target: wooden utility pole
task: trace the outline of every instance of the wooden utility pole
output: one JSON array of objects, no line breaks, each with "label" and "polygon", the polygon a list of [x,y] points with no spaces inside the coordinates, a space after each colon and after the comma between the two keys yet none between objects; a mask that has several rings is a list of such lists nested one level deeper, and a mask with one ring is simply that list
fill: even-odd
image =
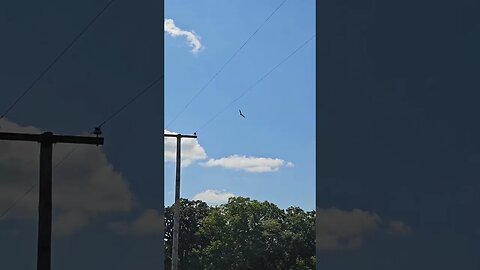
[{"label": "wooden utility pole", "polygon": [[181,138],[197,138],[196,134],[192,135],[172,134],[164,134],[165,137],[177,137],[176,166],[176,178],[175,193],[174,216],[173,240],[172,247],[172,270],[178,270],[178,251],[179,233],[180,211],[180,179],[181,157]]},{"label": "wooden utility pole", "polygon": [[86,144],[103,145],[104,139],[97,137],[70,136],[56,135],[48,131],[42,134],[33,134],[11,133],[0,132],[0,140],[25,141],[40,143],[40,163],[39,196],[38,215],[39,213],[38,230],[37,267],[37,270],[51,270],[51,235],[52,213],[52,168],[53,144],[57,143]]}]

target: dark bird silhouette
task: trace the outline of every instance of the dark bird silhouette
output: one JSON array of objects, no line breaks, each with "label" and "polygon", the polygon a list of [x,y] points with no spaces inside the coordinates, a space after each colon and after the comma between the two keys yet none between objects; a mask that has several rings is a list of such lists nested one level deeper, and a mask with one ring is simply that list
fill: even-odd
[{"label": "dark bird silhouette", "polygon": [[240,116],[242,116],[244,118],[246,117],[242,114],[241,110],[239,110]]}]

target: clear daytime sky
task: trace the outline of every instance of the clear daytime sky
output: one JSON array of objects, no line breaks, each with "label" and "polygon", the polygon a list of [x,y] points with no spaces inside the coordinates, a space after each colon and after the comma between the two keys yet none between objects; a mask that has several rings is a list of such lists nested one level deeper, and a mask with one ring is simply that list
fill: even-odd
[{"label": "clear daytime sky", "polygon": [[[182,154],[190,156],[191,164],[182,168],[181,187],[181,196],[188,199],[201,198],[213,204],[224,201],[231,195],[249,197],[256,200],[273,202],[280,207],[299,206],[306,210],[314,210],[315,200],[315,38],[236,102],[203,128],[199,129],[270,70],[315,34],[315,1],[305,0],[288,0],[253,37],[213,81],[194,99],[183,113],[179,114],[187,104],[246,40],[280,4],[283,0],[253,1],[176,1],[166,0],[165,5],[165,124],[169,132],[191,134],[198,130],[198,146],[193,142],[186,142]],[[174,197],[175,165],[174,160],[175,142],[167,143],[166,155],[165,180],[165,205],[172,205]],[[245,117],[240,116],[239,109]]]},{"label": "clear daytime sky", "polygon": [[[164,264],[160,257],[163,241],[161,208],[173,202],[174,163],[166,162],[164,192],[160,166],[163,162],[162,143],[162,101],[165,97],[165,119],[169,121],[174,115],[278,5],[281,1],[222,1],[216,2],[170,1],[165,2],[165,18],[171,18],[178,30],[195,31],[193,42],[197,34],[200,38],[200,49],[195,55],[184,36],[173,37],[163,31],[164,18],[161,13],[161,0],[134,1],[116,0],[0,123],[1,131],[35,133],[50,131],[60,134],[86,134],[162,73],[163,55],[165,53],[165,96],[157,85],[102,127],[105,146],[81,146],[53,171],[53,217],[52,262],[54,269],[126,269],[154,269]],[[314,208],[315,190],[315,116],[315,43],[311,42],[210,125],[199,131],[198,144],[191,144],[193,162],[182,170],[182,196],[190,199],[207,190],[219,190],[221,194],[209,193],[222,199],[229,193],[277,203],[282,208],[297,205],[310,210]],[[0,11],[0,31],[2,38],[0,45],[0,108],[2,112],[12,103],[108,1],[89,0],[73,2],[55,0],[44,3],[31,0],[3,2]],[[314,1],[289,0],[172,126],[170,131],[190,133],[314,34]],[[34,189],[0,220],[1,269],[34,269],[36,261],[38,188]],[[0,211],[6,209],[38,181],[38,144],[0,141]],[[54,145],[54,164],[59,163],[71,149],[72,145]],[[221,159],[237,154],[243,165],[237,170],[218,167],[229,163]],[[205,160],[194,160],[205,153]],[[242,110],[246,118],[239,116],[238,109]],[[188,144],[183,155],[188,158]],[[167,196],[165,202],[161,200],[163,192]],[[199,163],[206,163],[213,167],[204,167]]]}]

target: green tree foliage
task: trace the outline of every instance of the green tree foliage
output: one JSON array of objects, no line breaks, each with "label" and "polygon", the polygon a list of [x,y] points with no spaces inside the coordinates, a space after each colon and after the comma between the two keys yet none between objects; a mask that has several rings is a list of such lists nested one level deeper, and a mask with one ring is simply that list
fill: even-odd
[{"label": "green tree foliage", "polygon": [[[229,199],[228,203],[215,207],[209,207],[204,202],[196,201],[181,200],[181,217],[179,243],[179,269],[231,270],[264,269],[285,269],[300,270],[315,269],[315,211],[305,212],[297,207],[291,207],[285,210],[278,208],[275,204],[267,202],[261,202],[247,198],[236,197]],[[173,207],[167,207],[165,213],[165,269],[169,269],[171,265],[171,243],[173,228]]]},{"label": "green tree foliage", "polygon": [[[199,261],[197,254],[192,252],[203,245],[201,237],[197,233],[200,227],[201,221],[207,216],[210,211],[209,207],[205,202],[199,201],[190,201],[185,199],[181,199],[180,204],[180,223],[179,246],[179,252],[178,252],[180,261],[179,265],[179,269],[198,269]],[[172,240],[173,236],[173,207],[167,207],[165,210],[165,231],[164,235],[165,245],[165,269],[171,269]]]}]

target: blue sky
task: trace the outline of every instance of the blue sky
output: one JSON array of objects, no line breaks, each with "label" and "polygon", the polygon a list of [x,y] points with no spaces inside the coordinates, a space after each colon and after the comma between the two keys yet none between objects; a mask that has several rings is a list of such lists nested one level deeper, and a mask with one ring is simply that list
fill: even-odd
[{"label": "blue sky", "polygon": [[[182,168],[181,196],[191,199],[200,193],[210,190],[272,202],[283,208],[291,206],[299,206],[307,210],[314,210],[315,201],[315,40],[314,39],[260,83],[206,126],[198,131],[198,144],[194,150],[194,141],[186,142],[182,154],[197,153],[199,159]],[[277,7],[282,1],[165,1],[165,19],[171,20],[165,32],[165,123],[168,131],[190,134],[196,131],[315,33],[315,1],[288,0],[210,84],[194,99],[183,113],[178,115],[191,99]],[[165,205],[172,205],[174,196],[175,164],[167,159],[165,170]],[[258,172],[261,166],[267,166],[272,171]],[[173,36],[174,31],[185,31],[183,35]],[[197,41],[190,46],[187,35]],[[174,150],[174,141],[170,149],[166,141],[166,151]],[[246,171],[245,162],[254,167]],[[210,167],[201,164],[207,163],[219,165]],[[239,116],[239,108],[247,118]],[[204,195],[204,199],[216,197]],[[227,158],[237,154],[238,158]]]},{"label": "blue sky", "polygon": [[[478,71],[480,39],[478,33],[478,0],[464,0],[453,7],[449,1],[436,1],[436,5],[419,1],[344,0],[319,2],[318,58],[319,86],[317,107],[319,118],[314,119],[315,84],[314,42],[310,43],[206,128],[199,131],[198,145],[189,141],[183,150],[203,158],[182,169],[182,196],[192,199],[201,192],[212,190],[274,202],[283,208],[294,205],[312,210],[315,196],[315,120],[318,128],[317,245],[319,267],[325,269],[479,269],[480,218],[475,214],[479,209],[480,145]],[[37,133],[48,130],[60,134],[85,134],[157,77],[165,67],[165,122],[169,122],[281,1],[166,1],[165,16],[186,32],[193,30],[201,38],[199,52],[194,55],[184,36],[174,38],[162,31],[161,3],[157,0],[136,2],[117,0],[0,124],[2,131]],[[163,131],[163,93],[158,85],[103,127],[105,147],[82,146],[54,171],[53,266],[59,269],[151,269],[161,265],[163,192],[166,206],[173,202],[174,163],[166,162],[165,192],[160,168]],[[96,0],[72,1],[52,0],[47,3],[28,0],[6,2],[0,10],[2,41],[0,45],[0,108],[2,112],[16,98],[107,2]],[[278,12],[169,129],[176,132],[191,133],[314,33],[314,1],[288,0]],[[39,195],[35,189],[0,220],[0,250],[5,269],[34,269],[36,256],[36,208]],[[38,144],[0,142],[0,210],[6,209],[38,180]],[[228,163],[223,159],[232,155],[281,159],[279,171],[259,173],[217,167],[203,167],[201,163],[259,170],[277,168],[279,160]],[[57,163],[71,148],[66,145],[55,145],[54,159]],[[163,62],[163,37],[165,41],[165,66]],[[248,118],[237,115],[240,108]],[[295,167],[284,166],[291,161]]]},{"label": "blue sky", "polygon": [[[194,55],[184,37],[173,38],[162,30],[164,21],[158,0],[136,2],[117,0],[53,67],[0,123],[2,131],[37,133],[48,130],[58,134],[86,134],[124,104],[165,70],[165,97],[159,84],[102,127],[105,146],[82,146],[53,171],[53,226],[52,255],[53,267],[61,269],[151,269],[163,264],[161,257],[163,238],[161,208],[173,202],[174,163],[166,163],[165,190],[160,165],[162,161],[163,113],[161,104],[165,100],[165,120],[169,121],[242,43],[280,3],[280,1],[176,2],[165,2],[165,18],[172,18],[176,26],[187,31],[195,30],[203,47]],[[283,208],[294,205],[314,210],[315,188],[315,121],[314,117],[315,91],[315,43],[311,42],[211,124],[198,132],[198,142],[206,157],[182,169],[182,196],[192,199],[201,192],[212,190],[274,202]],[[3,37],[0,47],[1,94],[0,108],[3,112],[107,2],[88,0],[76,3],[56,0],[48,3],[10,1],[0,11],[0,31]],[[295,1],[289,0],[175,123],[170,130],[185,133],[191,133],[229,102],[314,34],[314,1]],[[34,188],[0,222],[0,251],[4,254],[1,264],[10,269],[32,269],[36,262],[36,208],[38,201],[38,190]],[[17,200],[33,184],[38,183],[38,144],[0,142],[0,210],[4,210]],[[204,167],[198,163],[205,162],[216,165],[232,155],[254,157],[249,170],[273,170],[282,165],[277,171],[261,173],[215,167]],[[58,162],[70,151],[72,145],[59,145],[54,146],[54,163]],[[247,118],[241,118],[237,112],[240,107]],[[295,167],[286,167],[290,161]]]}]

